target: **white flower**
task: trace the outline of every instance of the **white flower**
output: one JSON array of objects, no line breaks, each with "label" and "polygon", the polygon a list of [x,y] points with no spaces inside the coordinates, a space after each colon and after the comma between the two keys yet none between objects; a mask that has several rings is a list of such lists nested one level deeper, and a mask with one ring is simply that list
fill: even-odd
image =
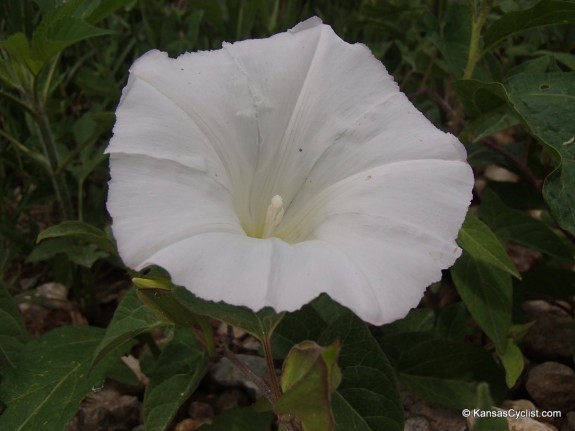
[{"label": "white flower", "polygon": [[348,45],[317,18],[311,18],[287,32],[264,39],[225,44],[221,50],[183,54],[175,60],[158,51],[150,51],[134,63],[117,114],[117,120],[109,147],[111,171],[108,204],[121,257],[128,266],[140,270],[155,263],[169,271],[175,284],[183,285],[201,298],[258,309],[269,305],[277,311],[294,311],[323,292],[371,323],[381,324],[403,317],[420,299],[426,287],[441,278],[441,270],[452,265],[461,252],[454,242],[470,201],[473,178],[463,147],[454,136],[439,131],[410,104],[380,62],[362,44]]}]

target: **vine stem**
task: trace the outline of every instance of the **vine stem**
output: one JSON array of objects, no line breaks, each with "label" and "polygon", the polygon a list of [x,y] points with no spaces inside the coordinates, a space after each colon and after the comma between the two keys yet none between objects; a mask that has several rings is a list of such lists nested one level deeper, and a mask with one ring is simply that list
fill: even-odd
[{"label": "vine stem", "polygon": [[63,218],[66,220],[70,220],[74,218],[73,213],[73,209],[70,195],[68,187],[63,176],[58,173],[58,157],[55,143],[49,121],[42,104],[39,100],[34,106],[35,118],[43,151],[50,168],[50,173],[53,185]]},{"label": "vine stem", "polygon": [[[472,17],[471,30],[468,55],[466,65],[463,74],[462,79],[471,79],[475,70],[477,64],[483,55],[480,49],[481,34],[491,7],[492,0],[481,0],[479,7],[474,7],[474,12]],[[450,129],[452,133],[458,135],[460,131],[463,118],[463,107],[460,100],[458,100],[453,121],[452,119]]]}]

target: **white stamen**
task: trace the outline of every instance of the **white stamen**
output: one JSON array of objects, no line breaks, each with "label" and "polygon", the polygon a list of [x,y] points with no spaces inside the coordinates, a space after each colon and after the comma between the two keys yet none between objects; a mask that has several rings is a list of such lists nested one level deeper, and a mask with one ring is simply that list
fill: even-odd
[{"label": "white stamen", "polygon": [[283,207],[283,200],[280,195],[275,195],[271,200],[271,202],[267,209],[265,221],[264,230],[262,236],[264,238],[270,237],[274,230],[281,222],[285,211]]}]

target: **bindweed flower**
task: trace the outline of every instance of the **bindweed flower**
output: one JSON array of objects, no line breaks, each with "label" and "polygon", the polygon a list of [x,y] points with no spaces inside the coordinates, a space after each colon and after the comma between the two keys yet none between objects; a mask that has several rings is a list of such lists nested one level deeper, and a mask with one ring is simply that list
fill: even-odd
[{"label": "bindweed flower", "polygon": [[168,270],[175,284],[183,285],[201,298],[257,309],[270,305],[277,311],[294,311],[324,292],[368,322],[382,324],[403,317],[420,299],[426,287],[441,278],[441,270],[451,266],[461,253],[455,242],[471,198],[473,176],[463,147],[455,137],[440,131],[413,107],[379,61],[361,44],[347,44],[317,18],[311,18],[288,31],[265,39],[236,42],[216,51],[187,53],[173,60],[160,51],[149,51],[134,63],[117,112],[117,120],[109,147],[111,174],[108,203],[120,254],[126,264],[138,271],[154,263]]}]

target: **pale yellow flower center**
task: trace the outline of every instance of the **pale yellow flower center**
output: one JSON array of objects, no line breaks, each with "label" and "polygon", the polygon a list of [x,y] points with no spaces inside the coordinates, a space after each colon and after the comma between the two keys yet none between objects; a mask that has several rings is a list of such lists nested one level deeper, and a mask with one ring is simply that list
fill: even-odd
[{"label": "pale yellow flower center", "polygon": [[271,200],[271,202],[267,209],[266,214],[264,228],[262,238],[267,238],[273,235],[275,229],[281,222],[285,211],[283,205],[283,200],[280,195],[275,195]]}]

